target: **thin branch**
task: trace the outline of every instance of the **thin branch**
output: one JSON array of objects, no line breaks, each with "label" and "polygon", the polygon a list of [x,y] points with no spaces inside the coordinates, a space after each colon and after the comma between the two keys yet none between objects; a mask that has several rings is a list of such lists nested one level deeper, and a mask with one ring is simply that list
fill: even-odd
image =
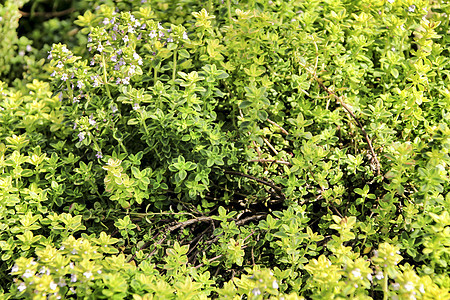
[{"label": "thin branch", "polygon": [[[350,114],[357,124],[358,126],[361,130],[368,144],[371,154],[372,152],[373,159],[376,163],[377,175],[381,174],[380,168],[381,170],[380,164],[377,158],[377,156],[373,148],[372,143],[369,137],[362,124],[356,116],[348,106],[343,102],[342,97],[336,96],[335,92],[331,91],[323,84],[322,80],[318,78],[316,74],[316,70],[313,71],[306,67],[306,65],[299,62],[299,64],[313,76],[314,80],[318,83],[321,88],[325,90],[328,94],[337,100],[346,111]],[[313,39],[313,42],[317,51],[317,45],[315,41]]]},{"label": "thin branch", "polygon": [[191,219],[177,224],[168,228],[167,231],[170,232],[175,230],[179,228],[185,227],[189,225],[194,223],[201,222],[211,221],[213,219],[210,217],[199,217],[197,218]]},{"label": "thin branch", "polygon": [[268,162],[273,163],[284,164],[289,166],[293,165],[291,163],[284,161],[279,160],[265,159],[256,159],[248,161],[251,162]]},{"label": "thin branch", "polygon": [[266,214],[268,213],[262,213],[264,214],[260,214],[247,217],[241,220],[236,221],[236,225],[241,225],[249,221],[254,220],[258,220],[268,215]]},{"label": "thin branch", "polygon": [[19,10],[19,13],[24,17],[38,17],[49,18],[60,17],[71,13],[75,11],[75,9],[73,8],[69,8],[64,10],[55,12],[36,12],[32,13],[26,12]]},{"label": "thin branch", "polygon": [[[219,255],[208,260],[209,263],[222,257],[224,255],[222,254],[220,255]],[[197,269],[205,265],[202,263],[200,264],[196,266],[195,265],[195,269]]]},{"label": "thin branch", "polygon": [[377,171],[377,175],[381,174],[380,168],[381,170],[380,164],[377,158],[377,156],[373,148],[372,143],[369,137],[362,124],[356,116],[348,106],[343,102],[342,97],[340,97],[335,94],[326,87],[323,84],[318,78],[316,78],[319,85],[322,88],[329,94],[333,96],[336,100],[338,100],[342,107],[350,114],[357,124],[358,126],[361,130],[368,144],[368,145],[373,157],[374,162],[375,160]]},{"label": "thin branch", "polygon": [[[153,241],[147,241],[144,245],[139,248],[135,253],[128,261],[129,262],[131,262],[136,256],[138,252],[139,251],[148,247],[152,242]],[[165,235],[154,245],[159,245],[165,240],[166,236]],[[155,252],[156,252],[157,248],[156,246],[155,249],[148,255],[146,259],[150,258]],[[154,237],[155,239],[159,234],[159,233]]]},{"label": "thin branch", "polygon": [[278,155],[278,151],[271,145],[271,143],[265,138],[263,139],[267,146],[273,151],[275,155]]},{"label": "thin branch", "polygon": [[268,122],[277,127],[286,135],[290,134],[281,126],[275,122],[269,119],[267,119]]},{"label": "thin branch", "polygon": [[279,187],[270,182],[254,177],[240,172],[224,170],[224,173],[232,175],[235,175],[245,177],[251,179],[260,183],[268,186],[274,189],[278,194],[284,198],[285,198],[284,194],[282,192],[282,188]]}]

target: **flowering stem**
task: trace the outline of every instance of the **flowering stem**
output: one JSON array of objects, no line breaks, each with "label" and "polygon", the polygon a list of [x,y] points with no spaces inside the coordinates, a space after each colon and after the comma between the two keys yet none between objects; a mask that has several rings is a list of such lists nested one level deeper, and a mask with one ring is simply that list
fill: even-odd
[{"label": "flowering stem", "polygon": [[109,98],[112,98],[110,92],[108,84],[107,76],[106,65],[105,59],[103,53],[101,54],[102,60],[103,68],[104,84],[106,88],[107,94]]},{"label": "flowering stem", "polygon": [[227,0],[227,5],[228,15],[230,26],[232,22],[231,13],[231,0]]},{"label": "flowering stem", "polygon": [[383,287],[383,300],[388,300],[388,274],[386,273],[384,277],[383,284],[382,289]]},{"label": "flowering stem", "polygon": [[141,120],[139,121],[141,121],[141,125],[144,129],[146,136],[149,136],[149,132],[147,127],[146,124],[142,111],[140,111]]},{"label": "flowering stem", "polygon": [[128,155],[128,153],[126,147],[123,145],[122,141],[118,141],[119,144],[124,153]]},{"label": "flowering stem", "polygon": [[174,50],[173,59],[173,65],[172,82],[172,88],[176,87],[175,86],[176,73],[177,63],[177,50]]},{"label": "flowering stem", "polygon": [[74,100],[73,97],[74,99],[73,95],[73,91],[71,86],[69,82],[67,80],[66,82],[67,90],[68,90],[70,97],[70,101],[72,101]]}]

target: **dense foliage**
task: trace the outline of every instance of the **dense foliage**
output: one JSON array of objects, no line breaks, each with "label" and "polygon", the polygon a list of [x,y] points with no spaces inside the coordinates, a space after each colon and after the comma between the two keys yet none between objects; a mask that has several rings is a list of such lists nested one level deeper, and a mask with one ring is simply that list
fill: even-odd
[{"label": "dense foliage", "polygon": [[0,211],[0,295],[7,299],[207,299],[449,299],[450,227],[450,198],[449,189],[450,113],[449,4],[439,0],[212,1],[130,1],[7,1],[0,5]]}]

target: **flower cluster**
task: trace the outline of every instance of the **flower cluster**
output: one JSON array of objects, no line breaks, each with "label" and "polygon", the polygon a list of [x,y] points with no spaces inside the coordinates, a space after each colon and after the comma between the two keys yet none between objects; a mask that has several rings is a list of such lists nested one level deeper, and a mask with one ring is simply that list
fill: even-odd
[{"label": "flower cluster", "polygon": [[[129,102],[127,96],[117,98],[117,93],[132,89],[134,85],[141,85],[140,79],[144,73],[158,72],[159,65],[153,65],[153,61],[160,61],[170,57],[173,50],[190,42],[186,29],[181,25],[165,25],[152,19],[152,14],[141,14],[111,10],[109,6],[101,6],[97,9],[102,16],[93,23],[98,26],[89,26],[88,41],[87,46],[89,53],[89,58],[76,57],[64,44],[54,44],[48,58],[53,69],[51,76],[55,79],[55,83],[62,89],[65,95],[73,105],[72,111],[75,115],[74,128],[79,129],[74,139],[78,141],[78,146],[92,146],[96,157],[102,158],[103,147],[100,138],[108,131],[115,130],[114,122],[122,116],[118,101],[131,104],[130,110],[138,111],[141,107],[141,98]],[[98,109],[94,107],[108,107],[112,109],[107,112],[102,109]],[[78,24],[83,26],[84,17],[79,17]],[[98,97],[99,94],[108,95],[107,99]]]},{"label": "flower cluster", "polygon": [[52,299],[63,299],[68,296],[78,294],[80,290],[84,293],[89,284],[102,276],[105,266],[101,263],[105,253],[111,252],[108,243],[96,245],[85,239],[76,239],[70,235],[62,244],[59,249],[50,246],[36,251],[38,259],[21,257],[17,260],[15,265],[11,268],[11,274],[20,278],[16,283],[17,291],[23,295],[31,295],[44,297],[48,297]]}]

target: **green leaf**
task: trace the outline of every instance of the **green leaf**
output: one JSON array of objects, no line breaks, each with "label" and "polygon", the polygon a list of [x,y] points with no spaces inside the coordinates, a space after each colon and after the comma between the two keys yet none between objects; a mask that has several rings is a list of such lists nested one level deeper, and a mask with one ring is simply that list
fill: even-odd
[{"label": "green leaf", "polygon": [[190,58],[190,56],[189,52],[185,49],[180,49],[179,51],[178,49],[178,53],[180,57],[186,58]]},{"label": "green leaf", "polygon": [[239,108],[243,109],[248,107],[252,105],[253,103],[252,101],[244,100],[244,101],[240,103]]},{"label": "green leaf", "polygon": [[260,109],[257,113],[258,118],[262,121],[266,121],[268,117],[268,115],[266,111],[261,110]]},{"label": "green leaf", "polygon": [[397,69],[396,68],[392,68],[390,71],[391,75],[395,78],[397,79],[399,75],[399,73]]},{"label": "green leaf", "polygon": [[134,119],[129,119],[127,123],[129,125],[135,125],[139,124],[139,121],[138,120],[133,118]]},{"label": "green leaf", "polygon": [[178,45],[175,43],[168,43],[167,48],[168,50],[172,51],[178,48]]}]

